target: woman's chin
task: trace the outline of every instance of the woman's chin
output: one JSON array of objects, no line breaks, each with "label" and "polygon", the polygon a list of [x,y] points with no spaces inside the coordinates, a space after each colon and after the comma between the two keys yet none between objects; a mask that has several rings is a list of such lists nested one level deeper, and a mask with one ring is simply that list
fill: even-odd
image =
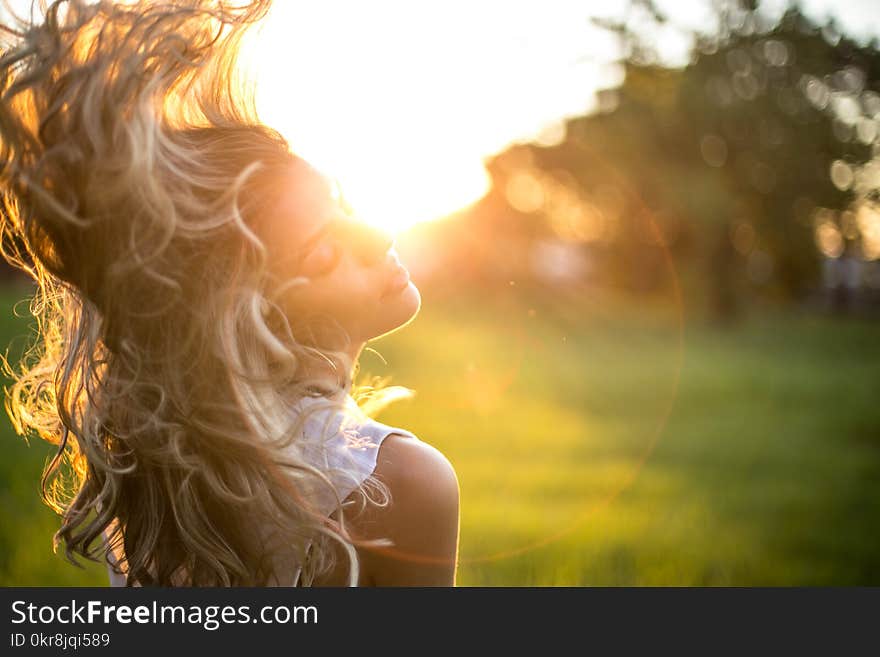
[{"label": "woman's chin", "polygon": [[382,303],[379,308],[378,318],[381,323],[378,331],[374,331],[375,335],[374,339],[387,335],[408,324],[419,312],[421,305],[421,293],[412,281],[402,288],[383,297]]},{"label": "woman's chin", "polygon": [[410,321],[419,311],[421,304],[421,295],[419,290],[413,282],[409,281],[405,287],[386,298],[386,305],[394,316],[405,316],[404,323]]}]

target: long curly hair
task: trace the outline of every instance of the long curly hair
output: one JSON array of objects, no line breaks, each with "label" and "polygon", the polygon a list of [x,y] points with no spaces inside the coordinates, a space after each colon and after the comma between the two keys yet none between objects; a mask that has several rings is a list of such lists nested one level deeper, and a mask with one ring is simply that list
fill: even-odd
[{"label": "long curly hair", "polygon": [[[265,16],[271,2],[176,1],[172,2],[58,0],[42,8],[41,21],[30,19],[0,26],[0,233],[3,256],[36,282],[30,309],[37,322],[37,338],[15,369],[4,359],[5,372],[15,381],[6,391],[6,409],[19,435],[35,434],[58,447],[40,483],[44,500],[63,517],[53,545],[64,543],[67,559],[105,560],[132,585],[262,585],[280,583],[278,555],[286,552],[301,574],[295,583],[306,586],[335,566],[336,542],[349,557],[349,584],[358,582],[357,540],[345,527],[338,493],[336,510],[329,516],[314,504],[319,487],[336,491],[329,477],[300,458],[296,443],[311,413],[329,410],[368,416],[413,391],[377,380],[355,387],[353,380],[359,369],[344,349],[327,348],[308,339],[315,321],[333,324],[333,318],[290,317],[278,303],[282,291],[307,279],[280,280],[267,269],[266,230],[273,201],[303,163],[279,133],[259,123],[249,83],[235,64],[245,33]],[[340,379],[338,390],[316,392],[304,364],[316,361],[331,362]],[[386,503],[388,492],[372,477],[361,487],[365,502]],[[298,407],[305,396],[318,403]]]}]

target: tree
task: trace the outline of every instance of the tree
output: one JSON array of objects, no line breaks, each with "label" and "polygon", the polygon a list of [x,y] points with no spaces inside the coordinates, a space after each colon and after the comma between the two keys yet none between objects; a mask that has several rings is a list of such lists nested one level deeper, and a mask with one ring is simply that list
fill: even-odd
[{"label": "tree", "polygon": [[[566,139],[555,147],[517,146],[490,162],[495,190],[476,211],[506,203],[515,214],[530,216],[542,229],[585,242],[602,253],[608,280],[632,289],[652,290],[660,250],[669,246],[683,265],[704,271],[713,306],[720,316],[734,317],[737,307],[735,290],[772,290],[790,299],[802,297],[818,279],[820,255],[814,245],[816,222],[824,208],[843,210],[858,197],[871,198],[873,170],[862,176],[878,149],[880,58],[875,44],[862,46],[842,35],[832,23],[821,28],[813,24],[796,8],[790,8],[778,23],[769,26],[753,4],[720,0],[714,4],[719,23],[714,35],[695,35],[691,61],[684,69],[661,66],[648,36],[623,24],[603,24],[617,32],[626,45],[625,80],[620,89],[607,91],[610,110],[568,121]],[[535,207],[516,207],[509,193],[515,177],[525,174],[539,182],[544,202]],[[582,209],[560,222],[560,203],[551,200],[572,193],[581,201]],[[649,1],[633,2],[658,21],[667,20]],[[601,216],[602,231],[586,226]],[[848,232],[852,249],[858,246],[859,236]]]}]

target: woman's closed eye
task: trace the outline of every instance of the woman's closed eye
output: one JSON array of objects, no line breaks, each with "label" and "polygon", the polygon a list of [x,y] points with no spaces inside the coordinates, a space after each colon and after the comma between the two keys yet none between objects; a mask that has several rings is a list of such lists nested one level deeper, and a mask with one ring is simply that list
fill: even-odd
[{"label": "woman's closed eye", "polygon": [[310,277],[315,277],[330,273],[336,266],[341,258],[342,252],[338,244],[330,240],[325,239],[308,253],[302,261],[301,270],[302,275]]}]

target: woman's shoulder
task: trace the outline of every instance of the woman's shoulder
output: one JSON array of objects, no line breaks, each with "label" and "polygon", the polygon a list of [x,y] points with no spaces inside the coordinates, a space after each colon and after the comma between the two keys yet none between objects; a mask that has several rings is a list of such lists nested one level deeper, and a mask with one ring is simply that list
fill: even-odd
[{"label": "woman's shoulder", "polygon": [[[362,584],[395,585],[453,586],[455,580],[459,527],[459,484],[456,472],[450,460],[424,437],[402,428],[354,413],[351,417],[335,416],[341,420],[336,433],[322,451],[332,457],[321,462],[328,465],[345,453],[345,462],[354,466],[349,472],[364,480],[370,475],[384,484],[389,496],[389,505],[354,504],[351,518],[346,513],[346,524],[361,540],[391,540],[391,547],[371,547],[358,549],[362,570]],[[340,481],[337,488],[347,501],[357,501],[362,494],[351,480]]]},{"label": "woman's shoulder", "polygon": [[[362,484],[372,475],[386,483],[392,483],[399,489],[411,484],[409,477],[428,477],[440,483],[444,480],[440,475],[444,466],[451,467],[440,452],[421,440],[416,434],[403,428],[381,422],[359,411],[353,399],[347,399],[345,411],[337,407],[329,408],[330,418],[323,411],[310,417],[295,445],[299,457],[325,474],[334,485],[341,500],[360,489]],[[322,509],[329,513],[337,506],[329,492],[321,487],[316,493]],[[308,404],[317,402],[309,399]]]},{"label": "woman's shoulder", "polygon": [[379,448],[375,474],[388,484],[411,493],[426,495],[432,492],[431,498],[448,499],[458,494],[458,482],[455,470],[448,458],[438,449],[410,432],[399,432],[395,430],[386,437]]},{"label": "woman's shoulder", "polygon": [[455,579],[459,526],[459,485],[455,469],[444,454],[424,440],[413,440],[411,436],[393,433],[388,435],[380,447],[374,475],[386,484],[392,502],[384,507],[370,507],[362,517],[353,520],[358,530],[368,538],[386,538],[392,541],[392,547],[368,550],[361,554],[361,561],[374,585],[453,586]]}]

